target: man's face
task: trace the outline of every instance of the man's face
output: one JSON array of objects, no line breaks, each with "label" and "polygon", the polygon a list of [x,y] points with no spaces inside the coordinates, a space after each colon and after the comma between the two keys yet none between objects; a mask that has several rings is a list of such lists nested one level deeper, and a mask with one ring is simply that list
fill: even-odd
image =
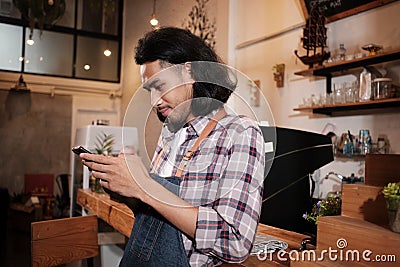
[{"label": "man's face", "polygon": [[173,65],[169,67],[162,68],[159,60],[151,62],[145,63],[139,67],[142,79],[143,88],[147,90],[151,93],[151,103],[161,121],[166,122],[168,127],[171,131],[177,131],[186,123],[193,118],[193,116],[190,109],[193,89],[192,88],[193,81],[184,65]]}]

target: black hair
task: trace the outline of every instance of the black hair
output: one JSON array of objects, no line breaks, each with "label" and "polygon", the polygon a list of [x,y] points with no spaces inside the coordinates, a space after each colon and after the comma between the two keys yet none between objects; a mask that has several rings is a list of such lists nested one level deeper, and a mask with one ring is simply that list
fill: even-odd
[{"label": "black hair", "polygon": [[[147,33],[143,38],[139,40],[135,52],[135,62],[140,65],[158,60],[172,64],[179,64],[191,62],[192,70],[192,74],[195,81],[193,85],[193,91],[192,112],[195,116],[208,114],[209,112],[222,106],[228,99],[236,86],[236,81],[231,74],[233,74],[227,66],[223,65],[222,61],[212,48],[199,37],[186,30],[173,27],[163,27]],[[219,64],[209,64],[211,63],[221,63]]]}]

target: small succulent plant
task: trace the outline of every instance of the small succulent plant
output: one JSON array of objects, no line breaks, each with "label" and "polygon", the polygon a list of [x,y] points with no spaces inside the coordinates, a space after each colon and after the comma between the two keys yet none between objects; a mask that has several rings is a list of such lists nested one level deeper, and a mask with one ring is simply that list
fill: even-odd
[{"label": "small succulent plant", "polygon": [[390,182],[383,188],[382,192],[386,200],[387,206],[387,208],[391,210],[395,210],[399,208],[400,202],[400,182],[394,183],[396,182]]}]

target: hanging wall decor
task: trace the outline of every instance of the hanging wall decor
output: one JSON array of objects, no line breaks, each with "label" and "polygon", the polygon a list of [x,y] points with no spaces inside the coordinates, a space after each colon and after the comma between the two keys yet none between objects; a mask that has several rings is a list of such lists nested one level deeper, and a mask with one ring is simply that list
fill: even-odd
[{"label": "hanging wall decor", "polygon": [[324,60],[327,60],[330,56],[330,52],[325,51],[326,45],[327,33],[327,28],[325,27],[325,23],[326,19],[320,11],[319,12],[318,6],[314,6],[303,30],[303,36],[301,39],[304,49],[306,49],[306,55],[302,56],[299,55],[297,50],[294,51],[295,55],[302,61],[302,63],[309,66],[309,68],[313,68],[316,64],[321,66]]},{"label": "hanging wall decor", "polygon": [[212,23],[208,18],[205,6],[210,0],[196,0],[196,5],[193,6],[189,14],[189,18],[183,22],[183,27],[201,38],[209,45],[213,48],[215,45],[215,39],[216,25],[215,17]]},{"label": "hanging wall decor", "polygon": [[29,39],[32,40],[33,32],[35,25],[37,24],[41,36],[44,26],[45,25],[52,25],[60,19],[64,13],[66,7],[65,0],[39,0],[35,1],[25,0],[13,0],[14,5],[20,12],[23,18],[29,22],[30,34]]}]

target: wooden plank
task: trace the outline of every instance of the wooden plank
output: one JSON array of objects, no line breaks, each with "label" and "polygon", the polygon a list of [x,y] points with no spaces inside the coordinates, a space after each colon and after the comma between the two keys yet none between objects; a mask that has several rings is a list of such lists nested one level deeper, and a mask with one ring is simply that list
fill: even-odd
[{"label": "wooden plank", "polygon": [[79,189],[77,193],[77,204],[78,204],[84,208],[96,214],[97,214],[97,209],[98,209],[97,205],[98,199],[90,190],[90,189],[84,191],[81,189]]},{"label": "wooden plank", "polygon": [[[308,266],[317,267],[338,267],[347,266],[351,267],[362,266],[372,266],[369,264],[367,264],[353,261],[349,262],[347,262],[331,260],[326,252],[318,251],[320,250],[316,250],[314,251],[308,251],[309,254],[300,254],[299,259],[302,259],[300,260],[292,260],[290,264],[291,267],[310,267]],[[325,255],[324,257],[320,255]],[[314,257],[315,254],[315,259]]]},{"label": "wooden plank", "polygon": [[126,236],[129,237],[131,233],[134,222],[134,216],[131,210],[129,209],[125,209],[117,206],[113,206],[111,210],[109,218],[110,224],[111,225],[120,232]]},{"label": "wooden plank", "polygon": [[84,216],[82,217],[78,217],[37,222],[31,224],[32,230],[31,237],[32,249],[31,247],[32,257],[32,266],[54,266],[59,265],[77,260],[93,257],[98,255],[97,227],[97,216]]},{"label": "wooden plank", "polygon": [[385,52],[377,53],[376,55],[368,56],[361,58],[357,58],[350,60],[342,61],[330,64],[327,64],[323,66],[318,66],[314,68],[298,71],[294,73],[295,75],[306,76],[326,76],[333,73],[338,72],[349,69],[362,67],[368,65],[378,64],[383,62],[396,60],[400,59],[400,49],[396,49],[394,50]]},{"label": "wooden plank", "polygon": [[78,192],[77,203],[106,222],[114,228],[125,236],[129,237],[133,226],[134,220],[134,216],[132,211],[125,204],[119,203],[109,199],[109,195],[105,194],[99,194],[91,192],[89,189],[79,189]]},{"label": "wooden plank", "polygon": [[342,207],[341,216],[347,216],[352,218],[364,220],[384,227],[388,227],[388,218],[385,199],[381,193],[382,187],[378,186],[373,186],[358,184],[343,184],[342,191]]},{"label": "wooden plank", "polygon": [[109,224],[110,224],[110,216],[112,205],[112,203],[108,201],[100,201],[99,199],[97,206],[97,213],[96,211],[97,216]]},{"label": "wooden plank", "polygon": [[[362,253],[367,250],[372,252],[369,257],[374,260],[376,255],[385,255],[387,258],[393,256],[396,258],[397,262],[379,262],[379,266],[398,266],[398,262],[400,258],[400,234],[396,233],[372,223],[357,219],[343,216],[327,216],[319,218],[317,236],[317,250],[335,250],[344,252],[351,250],[357,250],[362,258]],[[342,248],[338,247],[339,238],[343,240],[342,244],[346,243],[346,247]],[[344,263],[354,267],[354,262],[345,262],[337,260],[338,264]],[[365,262],[361,258],[360,263],[370,266],[372,262]]]},{"label": "wooden plank", "polygon": [[390,182],[400,182],[400,154],[366,154],[365,171],[365,184],[368,185],[379,186],[383,186]]},{"label": "wooden plank", "polygon": [[294,108],[293,111],[307,112],[311,112],[315,114],[322,114],[332,116],[340,116],[363,115],[372,114],[377,112],[382,113],[388,113],[397,112],[400,107],[400,98],[389,98],[391,99],[372,100],[374,101],[360,102],[347,103],[339,104],[334,104],[318,106],[310,106]]},{"label": "wooden plank", "polygon": [[32,228],[32,240],[34,241],[46,239],[51,238],[57,236],[66,236],[74,233],[93,232],[97,233],[97,220],[96,216],[83,216],[81,217],[77,217],[44,221],[34,222],[31,224]]},{"label": "wooden plank", "polygon": [[[88,209],[88,211],[92,212],[102,219],[109,223],[111,226],[124,235],[128,237],[130,236],[134,221],[134,215],[131,209],[123,203],[119,203],[109,199],[106,195],[102,195],[93,193],[89,190],[78,189],[79,200],[78,204]],[[297,249],[300,247],[302,239],[309,237],[305,235],[266,225],[260,223],[257,230],[257,235],[264,235],[273,236],[287,243],[290,249]],[[243,263],[235,265],[238,266],[288,266],[289,262],[278,261],[275,257],[273,260],[260,261],[256,256],[251,256]],[[95,202],[92,198],[96,199],[96,205],[89,205],[87,204]],[[236,266],[233,264],[225,265],[228,266]],[[87,200],[86,198],[90,199],[92,200]],[[95,209],[92,207],[98,207]]]},{"label": "wooden plank", "polygon": [[301,242],[304,238],[308,238],[309,236],[294,232],[259,223],[257,231],[257,235],[264,236],[273,236],[287,243],[290,248],[296,249],[300,248]]}]

